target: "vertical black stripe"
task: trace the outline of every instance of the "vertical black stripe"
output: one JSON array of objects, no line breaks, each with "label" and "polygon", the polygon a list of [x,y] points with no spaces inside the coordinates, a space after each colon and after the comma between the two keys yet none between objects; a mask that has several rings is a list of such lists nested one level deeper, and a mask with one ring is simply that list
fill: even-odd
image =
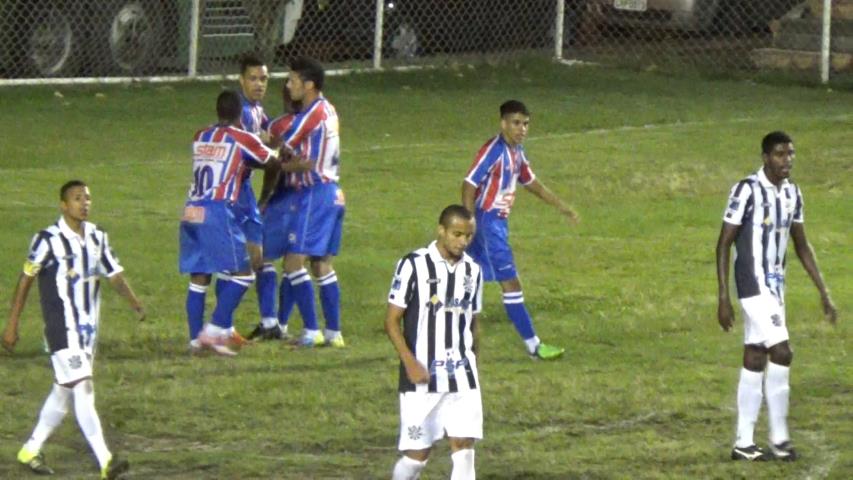
[{"label": "vertical black stripe", "polygon": [[[417,297],[416,293],[417,291],[416,287],[418,282],[418,272],[414,263],[415,254],[410,254],[401,261],[401,266],[408,260],[412,266],[412,272],[405,295],[405,299],[407,306],[403,320],[403,333],[407,346],[413,354],[417,355],[417,336],[419,320],[421,314],[421,310],[424,306]],[[399,368],[399,392],[416,391],[416,386],[408,378],[403,364],[401,360]],[[398,273],[402,270],[399,268]]]},{"label": "vertical black stripe", "polygon": [[[746,298],[758,295],[760,293],[755,270],[755,263],[753,247],[753,237],[755,225],[754,213],[755,207],[756,186],[752,185],[752,191],[748,197],[744,210],[743,218],[737,234],[735,246],[737,254],[734,266],[736,286],[739,298]],[[759,184],[756,188],[761,188]]]},{"label": "vertical black stripe", "polygon": [[[437,280],[435,264],[427,253],[424,257],[426,263],[428,274],[427,281],[429,284],[429,295],[427,299],[426,307],[428,311],[427,326],[428,338],[427,347],[428,345],[427,368],[431,370],[434,368],[436,344],[436,320],[437,302],[439,299],[437,295]],[[429,379],[428,392],[437,392],[437,388],[436,375],[432,374]]]},{"label": "vertical black stripe", "polygon": [[[82,336],[79,333],[79,312],[75,300],[74,286],[80,279],[80,273],[74,270],[74,254],[69,240],[60,232],[59,237],[64,247],[67,272],[65,281],[67,286],[66,290],[66,294],[73,313],[73,317],[75,326],[75,332],[78,338],[80,348],[84,348]],[[72,278],[68,274],[75,271],[76,276]]]},{"label": "vertical black stripe", "polygon": [[735,188],[734,192],[732,196],[735,198],[739,197],[741,191],[744,187],[750,183],[750,179],[744,179],[739,182]]},{"label": "vertical black stripe", "polygon": [[[444,342],[445,350],[452,350],[454,346],[453,343],[453,332],[454,334],[453,323],[454,311],[456,310],[454,301],[455,295],[455,268],[452,272],[448,269],[448,277],[445,292],[445,297],[444,301],[445,307],[445,335]],[[455,364],[453,365],[446,365],[447,370],[450,375],[448,375],[448,391],[454,393],[458,391],[457,382],[455,376]],[[453,358],[447,358],[446,361],[450,362],[454,362]]]},{"label": "vertical black stripe", "polygon": [[91,315],[90,286],[89,271],[90,273],[89,258],[89,252],[86,244],[84,243],[81,254],[82,260],[82,267],[83,271],[80,278],[83,282],[83,292],[84,310],[87,315]]},{"label": "vertical black stripe", "polygon": [[[778,268],[782,263],[782,257],[785,253],[781,251],[781,230],[783,226],[782,223],[782,207],[781,198],[777,195],[775,201],[776,214],[775,235],[775,258],[773,275],[778,275]],[[776,281],[776,293],[778,298],[782,299],[781,283],[782,279],[778,277],[774,277]]]},{"label": "vertical black stripe", "polygon": [[[46,258],[43,265],[45,266],[39,273],[38,277],[40,301],[44,322],[44,335],[50,353],[68,348],[67,326],[65,320],[64,304],[59,294],[56,277],[59,266],[50,241],[48,239],[47,244],[50,249],[50,259]],[[45,238],[51,236],[46,232],[42,232]]]},{"label": "vertical black stripe", "polygon": [[762,199],[763,215],[761,224],[762,226],[762,249],[761,253],[762,259],[762,264],[764,276],[764,283],[768,290],[771,290],[768,276],[769,272],[769,268],[768,251],[769,247],[771,226],[770,221],[770,204],[765,186],[758,184],[762,194]]},{"label": "vertical black stripe", "polygon": [[802,210],[803,206],[802,197],[799,188],[795,184],[796,194],[796,205],[793,217],[796,218],[800,218],[802,215]]}]

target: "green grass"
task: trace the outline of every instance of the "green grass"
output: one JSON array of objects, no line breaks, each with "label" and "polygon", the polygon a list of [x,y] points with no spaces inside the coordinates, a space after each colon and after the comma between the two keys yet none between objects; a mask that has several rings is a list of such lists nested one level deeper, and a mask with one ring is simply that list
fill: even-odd
[{"label": "green grass", "polygon": [[[567,357],[555,363],[530,362],[504,313],[496,286],[486,289],[481,362],[486,438],[478,444],[477,467],[480,479],[717,478],[846,478],[853,469],[853,368],[850,361],[850,312],[853,308],[853,162],[853,93],[816,88],[683,78],[599,68],[570,68],[524,62],[517,65],[329,78],[327,92],[342,117],[342,183],[348,202],[343,251],[335,265],[342,285],[345,350],[294,351],[277,344],[255,345],[233,360],[188,357],[183,309],[187,279],[177,273],[177,224],[189,179],[189,140],[194,130],[212,121],[217,84],[70,88],[7,88],[0,91],[0,187],[6,199],[0,206],[0,298],[8,302],[32,234],[58,217],[57,187],[72,176],[88,180],[94,197],[93,221],[107,229],[134,288],[146,303],[150,319],[138,325],[121,299],[107,287],[96,371],[97,404],[110,446],[132,460],[131,479],[387,478],[397,457],[396,357],[382,329],[387,291],[395,259],[432,239],[439,209],[459,200],[460,182],[477,148],[497,130],[497,105],[508,97],[522,98],[534,112],[527,151],[539,178],[580,211],[583,223],[574,228],[530,195],[520,193],[511,218],[513,242],[527,300],[541,338],[568,347]],[[744,464],[727,461],[735,420],[735,391],[742,347],[740,322],[733,334],[722,333],[716,323],[714,248],[729,187],[759,167],[759,138],[774,128],[791,132],[799,152],[793,175],[805,192],[807,231],[842,317],[836,329],[822,321],[818,295],[791,251],[787,307],[794,357],[790,428],[804,459],[794,464]],[[53,376],[41,348],[38,294],[29,299],[16,355],[0,355],[0,479],[24,476],[13,456],[32,428]],[[71,414],[44,449],[59,478],[92,477],[97,470]],[[440,443],[422,479],[448,478],[450,469],[447,444]],[[249,292],[235,322],[245,332],[256,322],[255,293]],[[268,110],[279,112],[276,81],[267,100]],[[763,410],[755,438],[766,443],[766,414]]]}]

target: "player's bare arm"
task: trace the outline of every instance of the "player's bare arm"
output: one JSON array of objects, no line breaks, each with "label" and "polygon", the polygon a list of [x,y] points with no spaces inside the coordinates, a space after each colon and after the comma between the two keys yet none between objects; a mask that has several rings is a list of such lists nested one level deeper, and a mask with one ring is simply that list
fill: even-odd
[{"label": "player's bare arm", "polygon": [[21,273],[14,294],[10,310],[9,319],[3,334],[2,341],[2,347],[11,353],[13,350],[19,338],[19,327],[20,317],[22,313],[31,287],[34,281],[35,277]]},{"label": "player's bare arm", "polygon": [[264,174],[262,187],[258,202],[260,210],[263,211],[280,179],[282,171],[280,165],[269,165],[264,170]]},{"label": "player's bare arm", "polygon": [[804,268],[810,277],[820,293],[822,305],[825,317],[831,324],[835,324],[837,320],[837,310],[829,295],[829,291],[825,284],[817,264],[813,249],[806,236],[804,225],[801,223],[794,222],[791,227],[790,232],[795,246],[795,250]]},{"label": "player's bare arm", "polygon": [[472,345],[472,349],[475,355],[479,357],[480,351],[479,347],[480,343],[480,328],[479,315],[475,314],[472,317],[472,321],[471,325],[473,340]]},{"label": "player's bare arm", "polygon": [[385,329],[388,336],[395,348],[406,370],[407,375],[410,381],[415,384],[419,384],[428,383],[430,376],[426,367],[416,360],[414,355],[408,347],[406,343],[400,326],[405,310],[395,305],[389,304],[386,315],[385,324]]},{"label": "player's bare arm", "polygon": [[718,287],[718,299],[717,318],[720,325],[726,332],[731,331],[734,320],[734,313],[729,293],[729,271],[731,247],[738,232],[739,226],[723,222],[716,249],[716,256]]},{"label": "player's bare arm", "polygon": [[567,205],[555,194],[551,191],[543,184],[536,179],[526,185],[524,185],[527,190],[546,203],[555,207],[560,213],[566,217],[571,224],[575,225],[579,222],[580,218],[576,211],[571,206]]},{"label": "player's bare arm", "polygon": [[119,294],[127,300],[133,310],[136,314],[138,321],[144,321],[146,317],[146,313],[142,304],[124,277],[123,273],[119,273],[109,278],[110,282]]},{"label": "player's bare arm", "polygon": [[462,205],[470,212],[474,212],[474,207],[476,196],[476,187],[467,181],[463,181],[462,186]]}]

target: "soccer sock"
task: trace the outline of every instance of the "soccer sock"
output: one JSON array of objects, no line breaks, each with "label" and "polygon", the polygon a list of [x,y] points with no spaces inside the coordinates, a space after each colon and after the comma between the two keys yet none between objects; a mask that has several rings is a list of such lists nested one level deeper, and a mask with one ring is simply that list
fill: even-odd
[{"label": "soccer sock", "polygon": [[453,466],[450,479],[453,480],[475,480],[475,453],[473,449],[461,449],[451,454],[451,457]]},{"label": "soccer sock", "polygon": [[186,303],[186,309],[189,332],[189,336],[191,340],[197,337],[203,325],[203,319],[204,315],[206,294],[208,286],[194,284],[191,281],[188,288]]},{"label": "soccer sock", "polygon": [[335,271],[331,271],[330,273],[318,279],[317,281],[320,291],[319,295],[325,321],[326,330],[336,333],[340,333],[340,290]]},{"label": "soccer sock", "polygon": [[296,304],[303,319],[305,329],[314,331],[318,330],[318,326],[315,307],[313,282],[305,267],[295,272],[288,274],[292,291]]},{"label": "soccer sock", "polygon": [[789,435],[787,423],[787,418],[789,406],[789,395],[790,391],[789,380],[789,367],[784,366],[769,362],[768,364],[765,385],[765,394],[767,403],[770,429],[770,440],[772,444],[777,445],[789,440]]},{"label": "soccer sock", "polygon": [[101,468],[105,467],[111,458],[111,454],[106,445],[98,415],[95,409],[95,400],[93,382],[90,378],[77,383],[73,388],[75,412],[78,423],[85,437],[92,449],[96,457]]},{"label": "soccer sock", "polygon": [[71,389],[54,384],[52,389],[46,400],[40,413],[38,422],[31,436],[24,446],[30,452],[36,453],[40,451],[43,444],[61,423],[68,410],[70,402],[72,390]]},{"label": "soccer sock", "polygon": [[523,292],[519,291],[517,292],[507,292],[503,294],[503,301],[505,309],[509,318],[512,322],[520,336],[525,340],[536,337],[531,318],[524,304]]},{"label": "soccer sock", "polygon": [[395,464],[392,475],[392,480],[417,480],[420,476],[421,472],[427,464],[426,460],[421,462],[404,455]]},{"label": "soccer sock", "polygon": [[216,306],[212,315],[211,323],[225,330],[231,329],[233,323],[233,312],[235,311],[244,295],[254,279],[254,275],[244,276],[238,276],[220,275],[217,281],[217,301]]},{"label": "soccer sock", "polygon": [[289,317],[295,304],[296,300],[290,281],[287,274],[282,274],[281,283],[279,287],[279,302],[278,321],[280,326],[286,327],[288,323]]},{"label": "soccer sock", "polygon": [[259,309],[262,323],[265,328],[270,328],[275,326],[278,322],[275,310],[277,284],[277,275],[274,266],[270,263],[264,263],[263,267],[257,278],[256,288],[257,292]]},{"label": "soccer sock", "polygon": [[754,444],[753,436],[755,424],[757,421],[762,401],[762,383],[763,373],[751,371],[742,367],[737,392],[737,401],[738,411],[736,447],[745,448]]}]

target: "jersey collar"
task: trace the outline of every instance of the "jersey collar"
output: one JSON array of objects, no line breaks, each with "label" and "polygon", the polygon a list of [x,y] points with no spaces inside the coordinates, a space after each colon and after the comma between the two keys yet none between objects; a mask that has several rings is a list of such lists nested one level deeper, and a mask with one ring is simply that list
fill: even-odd
[{"label": "jersey collar", "polygon": [[82,237],[69,226],[65,220],[63,216],[60,216],[58,223],[60,230],[65,236],[73,238],[75,237],[79,238],[84,238],[89,232],[89,222],[82,222],[83,233],[83,237]]},{"label": "jersey collar", "polygon": [[[767,177],[764,171],[763,167],[757,171],[757,176],[761,185],[768,188],[772,187],[773,188],[777,188]],[[787,186],[789,183],[788,179],[783,179],[781,183],[778,188],[781,189]]]}]

